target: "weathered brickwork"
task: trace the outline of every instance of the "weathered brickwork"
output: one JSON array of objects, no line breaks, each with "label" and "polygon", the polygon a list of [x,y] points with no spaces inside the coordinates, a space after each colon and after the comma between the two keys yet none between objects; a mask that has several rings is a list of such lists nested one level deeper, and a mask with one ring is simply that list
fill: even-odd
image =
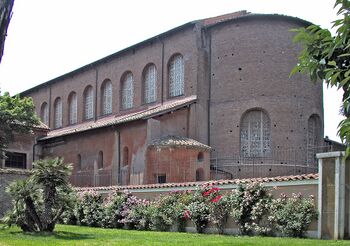
[{"label": "weathered brickwork", "polygon": [[24,170],[2,169],[0,167],[0,219],[5,215],[6,211],[8,211],[12,206],[11,202],[11,198],[5,191],[7,186],[13,181],[18,180],[25,179],[29,176],[29,172]]},{"label": "weathered brickwork", "polygon": [[[90,171],[98,175],[110,171],[111,183],[139,184],[152,182],[157,173],[167,171],[157,170],[153,167],[155,153],[148,154],[150,143],[155,139],[169,135],[182,136],[196,140],[212,148],[211,157],[226,156],[242,156],[241,138],[245,136],[241,125],[242,117],[253,110],[259,110],[268,116],[268,124],[249,122],[248,138],[264,140],[268,150],[257,154],[271,157],[275,151],[296,150],[305,150],[307,146],[321,144],[323,136],[322,84],[311,84],[307,78],[300,75],[289,77],[289,73],[296,63],[300,47],[296,47],[292,42],[293,33],[288,30],[292,28],[309,25],[308,22],[292,17],[273,15],[257,15],[240,12],[188,23],[121,51],[22,93],[33,98],[38,115],[44,101],[49,105],[49,125],[56,136],[38,140],[43,149],[43,156],[61,156],[75,165],[74,174]],[[102,113],[102,95],[101,86],[105,80],[111,80],[113,97],[111,116],[131,118],[134,114],[137,119],[96,128],[94,125],[107,119]],[[183,59],[183,71],[180,65],[176,68],[183,72],[184,84],[184,93],[176,97],[169,97],[169,63],[175,55],[181,55]],[[156,66],[156,101],[149,104],[143,103],[144,85],[144,70],[150,63]],[[126,110],[121,109],[121,81],[127,72],[133,73],[133,107]],[[54,100],[61,97],[63,105],[63,129],[73,129],[70,133],[59,134],[60,129],[54,129]],[[88,85],[93,88],[94,113],[91,121],[84,121],[84,91]],[[276,168],[267,165],[259,167],[259,175],[269,176],[283,174],[304,172],[304,169],[288,168]],[[68,97],[71,92],[75,92],[77,96],[77,124],[69,125]],[[142,117],[143,113],[165,103],[175,102],[192,97],[196,98],[188,103],[170,107]],[[178,154],[183,159],[195,157],[190,151],[181,150],[176,152],[161,151],[165,156],[174,160]],[[233,177],[251,177],[253,170],[247,166],[243,168],[237,167]],[[171,182],[183,181],[192,181],[196,179],[195,169],[191,169],[191,174],[184,180],[179,176],[171,176]],[[210,154],[205,156],[205,178],[209,179]],[[308,127],[308,120],[313,114],[318,121],[312,132]],[[253,149],[259,148],[252,143],[244,153],[253,153]],[[230,172],[224,168],[220,168],[221,173]],[[300,152],[303,160],[308,154]],[[92,130],[85,129],[90,124]],[[254,132],[251,127],[259,129]],[[85,125],[84,132],[80,127]],[[101,167],[101,152],[103,162]]]}]

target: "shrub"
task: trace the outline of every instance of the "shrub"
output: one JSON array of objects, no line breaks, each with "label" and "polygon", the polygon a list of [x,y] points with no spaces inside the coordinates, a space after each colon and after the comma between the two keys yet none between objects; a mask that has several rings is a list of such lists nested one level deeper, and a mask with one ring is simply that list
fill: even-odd
[{"label": "shrub", "polygon": [[314,202],[313,197],[307,198],[303,198],[301,194],[294,194],[289,199],[283,192],[280,198],[273,200],[271,208],[271,213],[268,219],[275,225],[276,229],[286,236],[298,237],[302,237],[306,231],[313,219],[317,218],[317,214]]},{"label": "shrub", "polygon": [[124,224],[119,221],[123,219],[123,218],[121,214],[123,207],[126,202],[129,195],[129,193],[127,192],[113,191],[115,192],[110,193],[104,202],[104,216],[102,220],[102,223],[103,227],[110,228],[122,228]]},{"label": "shrub", "polygon": [[166,231],[170,229],[170,227],[176,224],[178,225],[178,230],[183,231],[185,221],[183,216],[183,212],[185,208],[190,202],[192,198],[191,192],[185,191],[175,191],[170,193],[159,196],[152,205],[153,207],[151,210],[151,229],[155,230]]},{"label": "shrub", "polygon": [[211,202],[216,199],[220,199],[219,194],[219,189],[210,185],[206,184],[203,185],[194,192],[193,200],[186,208],[183,214],[185,218],[189,218],[194,224],[198,233],[202,233],[206,227],[209,221],[209,216],[210,212],[209,207]]},{"label": "shrub", "polygon": [[137,229],[138,230],[146,230],[150,229],[151,217],[151,213],[152,215],[155,211],[154,212],[155,208],[149,201],[145,200],[139,200],[138,203],[133,206],[128,214],[124,220],[127,223],[132,224],[133,228]]},{"label": "shrub", "polygon": [[224,228],[229,216],[231,205],[230,196],[224,195],[218,195],[217,197],[211,200],[211,203],[209,209],[209,219],[217,228],[219,233],[222,234],[224,233]]},{"label": "shrub", "polygon": [[104,214],[103,205],[103,200],[101,195],[95,191],[91,190],[87,190],[89,191],[79,192],[78,195],[78,201],[75,210],[75,215],[77,219],[77,222],[79,225],[97,227],[101,227],[102,225],[102,219]]},{"label": "shrub", "polygon": [[233,191],[230,198],[231,204],[231,215],[236,223],[238,223],[240,230],[241,234],[246,235],[254,233],[259,234],[265,235],[270,233],[271,227],[267,218],[269,212],[269,208],[271,201],[271,195],[267,191],[265,187],[260,183],[253,182],[253,183],[245,185],[246,186],[240,184],[237,189]]},{"label": "shrub", "polygon": [[141,200],[135,196],[130,193],[129,192],[125,191],[126,198],[125,202],[123,202],[121,207],[120,212],[121,219],[118,220],[119,223],[121,223],[129,229],[134,229],[138,222],[139,221],[136,221],[134,217],[129,215],[132,211],[133,207],[140,204],[141,202]]}]

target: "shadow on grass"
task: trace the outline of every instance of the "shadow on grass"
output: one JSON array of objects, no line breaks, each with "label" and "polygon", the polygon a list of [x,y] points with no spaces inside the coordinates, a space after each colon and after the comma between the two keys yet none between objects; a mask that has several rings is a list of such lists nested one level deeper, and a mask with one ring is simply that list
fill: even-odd
[{"label": "shadow on grass", "polygon": [[10,234],[15,235],[27,235],[35,237],[41,237],[45,238],[48,237],[52,237],[57,239],[66,240],[77,240],[92,239],[96,238],[92,235],[90,234],[83,234],[70,232],[62,231],[54,231],[56,232],[48,233],[39,232],[41,233],[20,232],[10,232]]}]

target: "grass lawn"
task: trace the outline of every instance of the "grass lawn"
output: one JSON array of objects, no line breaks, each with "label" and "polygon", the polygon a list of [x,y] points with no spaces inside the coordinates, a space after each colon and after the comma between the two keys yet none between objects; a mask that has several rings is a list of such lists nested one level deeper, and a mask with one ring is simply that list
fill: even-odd
[{"label": "grass lawn", "polygon": [[350,241],[332,241],[305,239],[282,238],[260,237],[243,237],[231,236],[211,235],[188,233],[162,232],[139,231],[112,229],[106,229],[85,227],[61,225],[57,225],[54,234],[39,234],[23,233],[18,227],[12,227],[4,230],[0,224],[0,246],[9,245],[69,245],[136,245],[183,245],[187,246],[192,245],[264,245],[284,245],[288,246],[301,245],[350,245]]}]

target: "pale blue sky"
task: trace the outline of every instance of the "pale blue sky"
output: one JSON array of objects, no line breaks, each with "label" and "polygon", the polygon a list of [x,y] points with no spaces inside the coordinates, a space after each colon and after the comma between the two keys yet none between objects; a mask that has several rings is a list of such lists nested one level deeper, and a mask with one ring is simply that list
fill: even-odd
[{"label": "pale blue sky", "polygon": [[[334,1],[326,0],[296,0],[292,1],[278,0],[203,0],[151,1],[130,0],[126,1],[106,0],[15,0],[12,19],[10,25],[5,45],[5,52],[0,68],[0,86],[2,91],[9,91],[12,95],[59,76],[122,49],[165,31],[193,20],[210,17],[241,10],[245,10],[255,13],[276,13],[299,17],[327,28],[331,27],[330,22],[336,18],[335,12],[333,9]],[[336,128],[341,118],[338,114],[341,100],[341,91],[331,90],[325,90],[324,106],[325,110],[325,134],[335,141],[339,139],[336,135]]]}]

